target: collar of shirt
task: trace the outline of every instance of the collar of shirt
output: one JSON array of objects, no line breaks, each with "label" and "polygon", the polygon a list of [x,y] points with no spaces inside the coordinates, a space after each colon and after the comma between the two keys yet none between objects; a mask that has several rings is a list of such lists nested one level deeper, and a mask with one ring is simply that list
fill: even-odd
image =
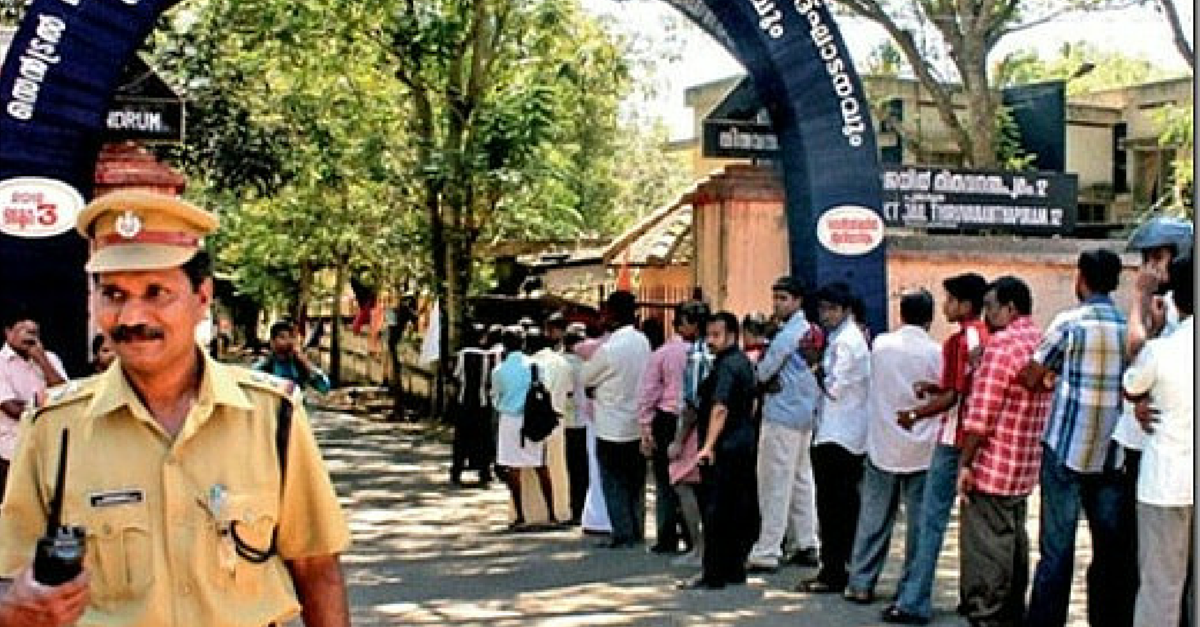
[{"label": "collar of shirt", "polygon": [[827,343],[831,343],[837,339],[847,328],[853,321],[851,316],[847,315],[841,323],[836,327],[828,331]]},{"label": "collar of shirt", "polygon": [[[196,400],[184,426],[177,439],[181,441],[194,432],[210,417],[215,406],[222,405],[237,409],[252,410],[254,406],[244,393],[228,367],[215,361],[206,353],[197,347],[202,357],[203,371]],[[84,415],[95,419],[107,415],[124,406],[128,407],[132,415],[141,420],[157,424],[129,383],[121,367],[111,367],[99,376],[96,392]]]},{"label": "collar of shirt", "polygon": [[538,351],[532,358],[536,359],[540,362],[550,361],[562,356],[562,353],[552,347],[547,347]]},{"label": "collar of shirt", "polygon": [[1114,305],[1110,295],[1106,294],[1093,294],[1082,303],[1084,305],[1094,305],[1101,304]]},{"label": "collar of shirt", "polygon": [[5,361],[11,361],[15,359],[25,360],[26,359],[19,354],[6,342],[1,349],[0,347],[0,360]]},{"label": "collar of shirt", "polygon": [[922,327],[910,324],[903,324],[896,332],[902,335],[917,338],[928,339],[932,340],[926,329]]},{"label": "collar of shirt", "polygon": [[1009,323],[1004,329],[997,331],[995,335],[1001,335],[1008,336],[1028,329],[1034,326],[1034,321],[1032,317],[1028,315],[1021,315]]},{"label": "collar of shirt", "polygon": [[678,334],[673,334],[667,341],[663,346],[685,345],[690,344],[685,340]]}]

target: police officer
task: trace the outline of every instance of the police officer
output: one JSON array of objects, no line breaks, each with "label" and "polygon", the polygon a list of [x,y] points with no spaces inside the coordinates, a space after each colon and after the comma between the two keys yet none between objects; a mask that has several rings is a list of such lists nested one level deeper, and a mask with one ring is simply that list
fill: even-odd
[{"label": "police officer", "polygon": [[[268,375],[215,362],[195,342],[194,330],[211,303],[213,291],[209,258],[201,248],[201,238],[217,229],[215,216],[173,197],[138,191],[112,192],[90,204],[80,216],[76,228],[91,241],[93,251],[86,267],[95,279],[94,316],[113,343],[118,365],[94,377],[51,390],[44,406],[26,414],[0,519],[0,575],[12,579],[0,602],[0,625],[66,625],[78,618],[78,625],[266,626],[301,616],[308,627],[350,625],[339,555],[349,544],[349,532],[294,385]],[[60,433],[71,433],[62,522],[87,527],[84,575],[58,588],[43,588],[27,575],[37,539],[44,533],[58,458]]]}]

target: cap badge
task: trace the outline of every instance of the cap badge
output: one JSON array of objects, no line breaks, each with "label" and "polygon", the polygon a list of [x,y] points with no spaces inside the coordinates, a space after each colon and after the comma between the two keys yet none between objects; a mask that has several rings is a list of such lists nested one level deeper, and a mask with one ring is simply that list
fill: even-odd
[{"label": "cap badge", "polygon": [[131,210],[126,210],[116,219],[115,226],[116,232],[121,236],[127,239],[131,239],[137,236],[142,230],[142,221],[140,217]]}]

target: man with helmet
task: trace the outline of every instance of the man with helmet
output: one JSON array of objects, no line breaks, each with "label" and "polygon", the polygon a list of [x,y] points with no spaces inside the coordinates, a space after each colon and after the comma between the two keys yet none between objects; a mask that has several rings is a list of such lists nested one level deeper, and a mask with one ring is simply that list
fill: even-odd
[{"label": "man with helmet", "polygon": [[[1146,342],[1157,337],[1169,337],[1180,323],[1173,293],[1168,291],[1169,268],[1174,260],[1191,256],[1194,246],[1194,228],[1192,222],[1172,217],[1157,216],[1140,225],[1130,236],[1127,250],[1140,252],[1142,260],[1135,283],[1135,295],[1127,320],[1126,352],[1131,363],[1141,351]],[[1142,421],[1150,421],[1153,410],[1148,396],[1135,400],[1127,400],[1113,437],[1124,457],[1124,486],[1127,506],[1124,513],[1132,529],[1136,527],[1137,487],[1139,480],[1142,453],[1148,434],[1141,425]],[[1187,597],[1192,595],[1192,581],[1187,582]],[[1190,613],[1184,612],[1183,624],[1189,624]],[[1191,606],[1190,600],[1185,598],[1185,606]]]},{"label": "man with helmet", "polygon": [[[1168,284],[1168,268],[1173,260],[1190,255],[1193,248],[1194,232],[1192,222],[1165,216],[1157,216],[1139,226],[1130,237],[1127,250],[1140,252],[1142,260],[1135,283],[1135,298],[1127,319],[1126,351],[1129,359],[1133,359],[1148,339],[1169,335],[1178,324],[1179,317],[1170,294],[1163,290]],[[1127,403],[1113,436],[1124,452],[1126,477],[1131,495],[1136,485],[1140,456],[1146,434],[1137,422],[1136,413],[1150,411],[1149,402],[1144,400],[1137,403]]]}]

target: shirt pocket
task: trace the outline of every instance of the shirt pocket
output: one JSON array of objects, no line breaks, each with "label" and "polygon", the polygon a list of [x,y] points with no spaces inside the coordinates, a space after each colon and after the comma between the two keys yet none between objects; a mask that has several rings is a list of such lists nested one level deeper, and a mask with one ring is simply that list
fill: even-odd
[{"label": "shirt pocket", "polygon": [[255,595],[262,587],[262,580],[275,570],[271,563],[275,561],[275,531],[278,518],[278,495],[273,492],[256,492],[233,493],[228,496],[222,513],[210,523],[209,532],[215,551],[209,551],[209,570],[215,574],[214,578],[225,589],[243,594]]},{"label": "shirt pocket", "polygon": [[154,581],[154,564],[148,510],[145,504],[99,508],[92,511],[85,522],[87,540],[85,566],[92,579],[90,589],[93,603],[99,607],[107,607],[143,596]]}]

